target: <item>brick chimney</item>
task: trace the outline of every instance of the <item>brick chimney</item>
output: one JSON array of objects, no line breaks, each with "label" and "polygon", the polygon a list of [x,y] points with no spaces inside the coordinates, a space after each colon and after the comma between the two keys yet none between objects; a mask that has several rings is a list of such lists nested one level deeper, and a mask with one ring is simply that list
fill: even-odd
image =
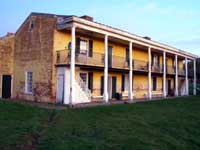
[{"label": "brick chimney", "polygon": [[83,16],[79,17],[89,21],[93,21],[93,17],[85,15]]},{"label": "brick chimney", "polygon": [[151,40],[151,38],[147,36],[143,37],[144,39]]}]

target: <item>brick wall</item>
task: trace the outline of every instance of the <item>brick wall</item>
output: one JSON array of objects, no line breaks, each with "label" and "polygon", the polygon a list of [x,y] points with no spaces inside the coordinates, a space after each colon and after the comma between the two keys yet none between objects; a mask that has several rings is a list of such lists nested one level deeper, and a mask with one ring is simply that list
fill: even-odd
[{"label": "brick wall", "polygon": [[[56,17],[50,16],[30,15],[26,20],[19,29],[16,34],[15,39],[14,63],[14,82],[13,93],[15,98],[43,102],[55,102],[55,94],[53,94],[52,89],[53,84],[52,83],[53,56],[53,40],[54,32],[56,21]],[[25,71],[33,71],[33,94],[25,94]]]}]

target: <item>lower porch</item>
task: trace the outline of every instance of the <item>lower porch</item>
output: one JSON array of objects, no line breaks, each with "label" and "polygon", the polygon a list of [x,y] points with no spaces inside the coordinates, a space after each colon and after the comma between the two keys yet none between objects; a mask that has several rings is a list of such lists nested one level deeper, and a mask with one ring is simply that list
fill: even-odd
[{"label": "lower porch", "polygon": [[[76,103],[100,103],[104,102],[103,98],[104,88],[104,74],[103,70],[83,69],[80,67],[75,67],[76,91]],[[128,72],[122,71],[114,71],[110,70],[108,74],[108,92],[109,102],[128,102],[129,86],[129,76]],[[70,100],[70,67],[58,67],[57,70],[57,90],[56,95],[57,103],[63,103],[66,96]],[[134,100],[141,101],[148,99],[148,73],[143,73],[133,72],[133,83],[132,87],[133,91],[133,96]],[[152,98],[163,98],[163,79],[162,75],[158,75],[154,74],[151,79],[152,85],[151,94],[152,92]],[[166,77],[166,89],[167,97],[173,97],[175,92],[174,93],[175,85],[175,81],[174,77]]]}]

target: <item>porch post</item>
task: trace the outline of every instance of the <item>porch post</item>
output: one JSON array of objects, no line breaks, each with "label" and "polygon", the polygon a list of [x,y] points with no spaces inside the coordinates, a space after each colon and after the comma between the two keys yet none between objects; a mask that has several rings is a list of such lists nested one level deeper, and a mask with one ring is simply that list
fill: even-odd
[{"label": "porch post", "polygon": [[149,63],[148,68],[148,98],[151,99],[152,98],[151,87],[151,47],[149,47],[148,50],[148,59]]},{"label": "porch post", "polygon": [[194,73],[193,86],[194,86],[193,89],[193,95],[196,95],[196,59],[194,59],[194,65],[193,63],[194,67]]},{"label": "porch post", "polygon": [[178,96],[178,57],[179,56],[175,55],[175,96]]},{"label": "porch post", "polygon": [[103,99],[107,104],[108,100],[108,88],[107,90],[108,84],[108,35],[105,35],[104,42],[104,56],[105,54],[104,59],[104,90]]},{"label": "porch post", "polygon": [[75,79],[75,26],[72,26],[71,31],[71,56],[70,71],[70,97],[69,104],[72,105],[74,103],[75,99],[75,91],[74,87]]},{"label": "porch post", "polygon": [[129,99],[132,103],[133,99],[133,87],[132,89],[133,83],[133,68],[132,64],[133,66],[132,61],[132,42],[129,42],[129,67],[130,65],[129,72]]},{"label": "porch post", "polygon": [[186,87],[186,95],[189,95],[189,91],[188,93],[189,90],[188,87],[189,89],[188,84],[188,60],[186,56],[185,61],[185,70],[186,76],[185,74]]},{"label": "porch post", "polygon": [[163,96],[165,99],[166,95],[166,53],[164,50],[163,55]]}]

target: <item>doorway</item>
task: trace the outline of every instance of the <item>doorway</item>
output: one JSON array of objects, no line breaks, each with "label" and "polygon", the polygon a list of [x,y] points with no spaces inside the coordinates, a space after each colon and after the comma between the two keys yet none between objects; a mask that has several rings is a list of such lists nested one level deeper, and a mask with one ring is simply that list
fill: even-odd
[{"label": "doorway", "polygon": [[57,97],[56,100],[57,98],[57,103],[63,103],[64,101],[64,74],[59,74],[57,78]]},{"label": "doorway", "polygon": [[108,91],[109,99],[111,99],[116,98],[116,94],[117,90],[116,85],[117,87],[117,78],[114,76],[111,77],[110,75],[108,78]]},{"label": "doorway", "polygon": [[168,92],[167,95],[170,96],[171,96],[171,80],[168,80],[168,85],[167,83],[168,87],[168,91],[167,89]]},{"label": "doorway", "polygon": [[6,99],[11,97],[11,75],[3,75],[2,80],[2,98],[5,98]]}]

